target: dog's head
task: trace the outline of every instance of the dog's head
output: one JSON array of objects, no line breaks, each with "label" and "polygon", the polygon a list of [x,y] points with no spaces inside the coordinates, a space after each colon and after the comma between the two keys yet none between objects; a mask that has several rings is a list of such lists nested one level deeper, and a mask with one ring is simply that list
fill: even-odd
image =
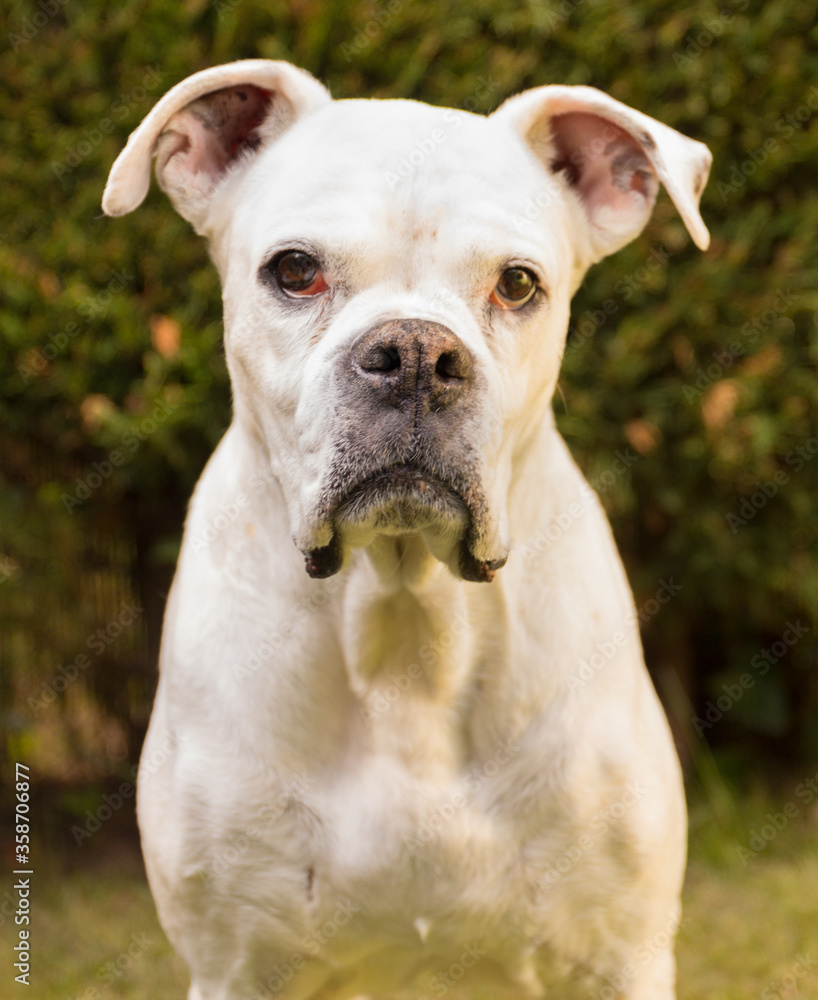
[{"label": "dog's head", "polygon": [[505,560],[511,544],[508,507],[522,455],[548,420],[567,328],[570,299],[589,265],[634,239],[648,220],[661,180],[698,246],[706,249],[709,236],[697,208],[711,162],[706,147],[589,87],[545,86],[513,97],[488,117],[406,101],[334,100],[312,76],[285,63],[252,59],[197,73],[168,92],[134,133],[112,169],[102,204],[107,215],[120,215],[137,208],[147,193],[154,154],[157,178],[179,212],[208,240],[224,286],[226,349],[238,418],[258,437],[286,498],[293,537],[314,577],[337,572],[350,545],[366,545],[379,535],[421,534],[432,553],[465,580],[489,580]]}]

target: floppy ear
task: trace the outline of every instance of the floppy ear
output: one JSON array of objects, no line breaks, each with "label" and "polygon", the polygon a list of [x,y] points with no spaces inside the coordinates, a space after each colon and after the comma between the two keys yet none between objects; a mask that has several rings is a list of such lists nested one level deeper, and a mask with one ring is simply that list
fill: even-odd
[{"label": "floppy ear", "polygon": [[208,69],[191,76],[165,94],[129,138],[111,170],[101,204],[107,216],[124,215],[139,206],[149,190],[151,159],[155,154],[158,185],[167,193],[178,212],[202,232],[213,195],[232,167],[249,158],[248,154],[277,137],[300,117],[332,100],[327,90],[307,72],[280,61],[244,60]]},{"label": "floppy ear", "polygon": [[696,245],[703,250],[709,246],[709,234],[697,207],[707,180],[712,158],[706,146],[588,86],[554,86],[535,88],[509,99],[491,116],[505,122],[519,134],[549,172],[562,174],[578,199],[587,220],[592,264],[635,239],[647,223],[661,182],[667,190]]}]

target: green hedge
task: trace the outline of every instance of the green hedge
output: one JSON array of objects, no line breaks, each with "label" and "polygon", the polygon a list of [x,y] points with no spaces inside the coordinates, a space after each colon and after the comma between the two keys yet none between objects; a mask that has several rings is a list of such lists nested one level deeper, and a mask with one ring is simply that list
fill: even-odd
[{"label": "green hedge", "polygon": [[337,96],[409,97],[486,112],[522,88],[553,82],[593,85],[711,146],[715,162],[702,207],[714,241],[706,255],[695,250],[665,195],[641,239],[591,271],[575,300],[570,339],[555,407],[563,433],[609,509],[642,612],[647,653],[680,732],[694,751],[708,743],[749,771],[758,770],[759,746],[784,760],[818,753],[815,610],[818,593],[814,499],[818,491],[818,295],[816,158],[818,154],[818,40],[814,4],[794,0],[694,2],[679,10],[655,0],[527,3],[294,0],[287,7],[230,0],[112,5],[93,0],[20,2],[8,16],[2,56],[4,142],[0,160],[0,251],[4,292],[0,306],[0,477],[0,628],[7,748],[32,754],[45,772],[100,774],[134,753],[147,717],[162,604],[176,553],[185,503],[204,462],[229,421],[229,390],[222,351],[219,288],[204,247],[155,188],[140,211],[119,221],[102,218],[99,203],[108,169],[132,129],[168,87],[207,65],[248,57],[287,58],[320,76]]}]

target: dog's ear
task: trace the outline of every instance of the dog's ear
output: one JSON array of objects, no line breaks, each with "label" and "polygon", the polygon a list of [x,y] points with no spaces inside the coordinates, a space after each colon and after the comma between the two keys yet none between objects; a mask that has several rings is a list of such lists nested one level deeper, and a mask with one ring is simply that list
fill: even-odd
[{"label": "dog's ear", "polygon": [[124,215],[139,206],[149,190],[151,160],[155,154],[157,180],[180,214],[202,232],[213,194],[232,167],[249,158],[250,152],[273,140],[304,114],[331,101],[328,91],[308,73],[282,61],[244,60],[208,69],[191,76],[167,92],[128,139],[127,144],[112,167],[103,197],[102,208],[108,216]]},{"label": "dog's ear", "polygon": [[703,250],[709,246],[709,234],[697,207],[707,180],[712,158],[706,146],[590,87],[553,85],[532,89],[508,100],[491,116],[506,123],[519,134],[549,173],[562,173],[581,204],[587,223],[590,264],[624,246],[640,233],[650,216],[661,180],[697,246]]}]

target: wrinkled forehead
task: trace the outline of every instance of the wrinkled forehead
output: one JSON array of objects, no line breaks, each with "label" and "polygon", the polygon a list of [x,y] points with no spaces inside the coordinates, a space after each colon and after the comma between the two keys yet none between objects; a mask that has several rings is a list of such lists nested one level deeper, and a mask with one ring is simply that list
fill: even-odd
[{"label": "wrinkled forehead", "polygon": [[559,211],[558,199],[543,199],[543,193],[552,183],[514,133],[490,118],[409,101],[350,100],[334,102],[296,125],[257,158],[242,185],[242,196],[234,206],[235,222],[260,256],[272,242],[289,236],[322,242],[332,240],[353,247],[380,239],[415,243],[432,234],[453,244],[492,239],[503,250],[530,244],[554,247],[544,234],[548,226],[530,223],[531,205],[540,216],[546,203],[552,214]]}]

